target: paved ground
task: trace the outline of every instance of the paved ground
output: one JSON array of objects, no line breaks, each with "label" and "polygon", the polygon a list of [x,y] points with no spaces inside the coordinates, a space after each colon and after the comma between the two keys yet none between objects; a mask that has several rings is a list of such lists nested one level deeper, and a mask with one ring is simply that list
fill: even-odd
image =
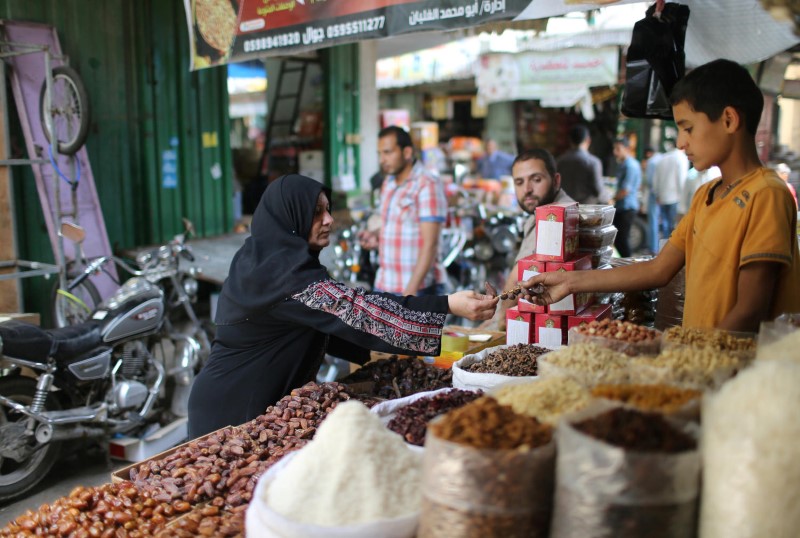
[{"label": "paved ground", "polygon": [[48,476],[24,498],[10,503],[0,504],[0,528],[29,509],[34,510],[43,504],[50,502],[62,496],[66,496],[75,486],[96,486],[110,481],[110,473],[130,463],[117,460],[107,460],[104,452],[98,447],[84,447],[84,448],[64,458],[56,464]]}]

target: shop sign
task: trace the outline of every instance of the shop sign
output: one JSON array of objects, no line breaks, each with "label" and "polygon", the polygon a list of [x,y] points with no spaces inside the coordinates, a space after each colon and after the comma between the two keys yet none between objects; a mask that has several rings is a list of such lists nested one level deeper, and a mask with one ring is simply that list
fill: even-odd
[{"label": "shop sign", "polygon": [[476,74],[476,82],[479,100],[484,103],[518,100],[538,100],[549,102],[551,106],[572,106],[586,93],[588,87],[617,84],[618,78],[618,47],[610,46],[594,49],[580,48],[541,52],[535,51],[513,54],[487,54],[480,57]]},{"label": "shop sign", "polygon": [[402,55],[378,60],[376,67],[376,85],[378,89],[394,88],[441,81],[469,78],[474,77],[474,66],[479,56],[480,50],[480,41],[476,38],[468,38],[436,47]]},{"label": "shop sign", "polygon": [[273,55],[283,55],[357,41],[387,37],[421,31],[448,30],[513,19],[529,5],[530,0],[184,0],[191,43],[193,70],[215,65]]}]

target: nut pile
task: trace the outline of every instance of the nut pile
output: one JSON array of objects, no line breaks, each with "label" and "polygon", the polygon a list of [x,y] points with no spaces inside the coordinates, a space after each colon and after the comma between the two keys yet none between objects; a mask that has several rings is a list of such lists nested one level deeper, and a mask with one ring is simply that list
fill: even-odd
[{"label": "nut pile", "polygon": [[369,363],[340,381],[345,384],[352,384],[364,382],[373,382],[372,390],[368,390],[362,395],[389,399],[400,398],[420,392],[435,390],[452,386],[452,370],[439,368],[426,364],[418,359],[401,359],[393,357]]},{"label": "nut pile", "polygon": [[50,504],[44,504],[35,512],[29,510],[0,530],[0,536],[56,536],[117,537],[124,536],[132,538],[152,536],[165,526],[168,519],[190,510],[189,503],[182,501],[160,502],[141,493],[129,482],[122,482],[118,484],[105,484],[97,487],[87,488],[80,486],[72,490],[68,496],[59,498]]},{"label": "nut pile", "polygon": [[470,372],[479,373],[491,373],[509,376],[536,376],[538,372],[537,358],[552,350],[538,346],[523,344],[516,344],[503,349],[492,352],[481,361],[475,362],[464,369]]},{"label": "nut pile", "polygon": [[688,345],[697,347],[708,348],[719,351],[754,351],[756,348],[756,341],[752,338],[744,338],[735,336],[725,331],[713,329],[684,328],[679,326],[675,326],[665,330],[664,337],[665,342]]},{"label": "nut pile", "polygon": [[619,383],[628,381],[628,369],[630,359],[625,355],[593,343],[577,343],[552,352],[539,359],[540,375],[545,378],[560,376],[570,377],[587,386],[592,386],[599,383]]},{"label": "nut pile", "polygon": [[655,340],[660,337],[660,333],[655,330],[629,322],[611,319],[598,320],[589,323],[576,329],[577,333],[589,336],[606,338],[624,341],[630,343],[636,343]]},{"label": "nut pile", "polygon": [[419,446],[423,446],[427,429],[427,423],[434,418],[451,410],[462,406],[482,396],[482,391],[468,391],[455,389],[428,397],[421,398],[399,409],[387,426],[391,430],[403,436],[407,443]]},{"label": "nut pile", "polygon": [[566,377],[553,377],[529,383],[510,385],[505,386],[498,389],[495,396],[499,403],[511,406],[515,412],[528,416],[534,417],[543,423],[555,424],[562,415],[568,413],[582,409],[588,405],[591,401],[589,393],[585,387],[573,379]]},{"label": "nut pile", "polygon": [[575,429],[595,438],[625,449],[644,452],[660,452],[675,453],[695,449],[697,445],[694,439],[673,427],[659,414],[621,408],[617,408],[574,424]]},{"label": "nut pile", "polygon": [[652,359],[631,359],[631,378],[633,382],[645,383],[652,382],[674,384],[701,389],[714,389],[736,374],[743,364],[741,360],[731,355],[708,348],[678,347],[663,351],[656,357]]},{"label": "nut pile", "polygon": [[343,385],[336,383],[325,383],[321,385],[312,382],[294,390],[257,418],[241,426],[226,428],[192,442],[160,460],[147,462],[131,469],[130,480],[142,491],[160,501],[182,500],[194,504],[206,501],[217,507],[239,507],[249,502],[258,479],[269,467],[289,452],[301,448],[311,439],[320,423],[339,402],[349,400],[352,396]]},{"label": "nut pile", "polygon": [[690,402],[700,397],[702,393],[697,390],[681,388],[663,384],[639,384],[617,385],[608,384],[595,386],[592,390],[592,396],[620,401],[644,411],[649,411],[670,413],[678,410]]},{"label": "nut pile", "polygon": [[429,429],[440,439],[481,449],[512,449],[524,446],[535,448],[549,443],[552,438],[552,427],[541,423],[534,418],[518,414],[510,407],[499,404],[493,397],[484,396],[471,403],[449,412],[438,421],[429,425]]},{"label": "nut pile", "polygon": [[240,510],[236,512],[228,511],[220,512],[219,508],[214,506],[202,506],[194,509],[172,523],[157,534],[155,538],[193,538],[197,536],[203,536],[219,538],[242,538],[245,534],[245,510]]}]

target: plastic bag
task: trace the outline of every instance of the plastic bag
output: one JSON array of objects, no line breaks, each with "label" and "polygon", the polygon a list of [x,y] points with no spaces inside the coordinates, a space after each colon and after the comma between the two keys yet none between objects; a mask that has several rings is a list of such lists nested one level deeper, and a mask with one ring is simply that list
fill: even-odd
[{"label": "plastic bag", "polygon": [[546,445],[532,450],[481,450],[440,439],[428,434],[423,466],[423,483],[424,499],[418,538],[512,538],[547,537],[551,512],[555,458],[555,445],[552,441]]},{"label": "plastic bag", "polygon": [[661,346],[661,337],[659,332],[659,337],[651,340],[646,340],[639,342],[629,342],[624,340],[584,334],[579,331],[580,327],[573,327],[568,332],[568,341],[569,345],[581,343],[593,343],[629,356],[652,355],[656,355],[660,352]]},{"label": "plastic bag", "polygon": [[780,320],[780,318],[773,322],[761,322],[757,341],[756,360],[762,360],[787,359],[800,361],[800,328],[794,322],[787,320]]},{"label": "plastic bag", "polygon": [[331,527],[295,522],[272,510],[264,500],[270,484],[297,452],[293,452],[283,458],[269,469],[258,481],[251,501],[246,513],[245,528],[247,536],[263,538],[373,538],[377,536],[388,538],[414,538],[419,517],[418,513],[403,517],[344,527]]},{"label": "plastic bag", "polygon": [[690,538],[696,535],[701,457],[698,449],[675,453],[628,451],[593,438],[575,429],[572,424],[597,415],[613,407],[598,405],[572,415],[558,424],[556,434],[558,449],[554,511],[550,537],[555,538],[573,537],[592,538],[598,537],[619,538]]},{"label": "plastic bag", "polygon": [[466,390],[487,390],[502,383],[504,383],[514,380],[536,381],[539,376],[510,376],[488,373],[474,373],[466,370],[465,368],[476,362],[482,361],[491,353],[498,350],[505,349],[510,346],[503,345],[485,349],[476,354],[466,356],[455,363],[452,368],[452,379],[453,387]]},{"label": "plastic bag", "polygon": [[675,84],[685,74],[685,62],[684,43],[689,14],[688,6],[668,2],[663,8],[659,17],[655,16],[656,3],[647,10],[645,18],[635,23],[627,55],[626,78],[621,110],[626,116],[634,118],[652,118],[673,119],[669,96]]}]

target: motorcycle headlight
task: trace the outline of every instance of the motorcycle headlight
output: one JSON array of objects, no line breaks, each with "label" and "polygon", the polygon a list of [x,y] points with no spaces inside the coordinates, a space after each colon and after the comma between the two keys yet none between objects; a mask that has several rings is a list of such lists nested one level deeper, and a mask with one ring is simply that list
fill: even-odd
[{"label": "motorcycle headlight", "polygon": [[499,252],[504,254],[514,250],[517,244],[517,237],[510,228],[502,227],[491,231],[491,238],[492,246]]},{"label": "motorcycle headlight", "polygon": [[198,294],[199,284],[197,280],[193,278],[185,278],[182,283],[185,293],[190,297],[194,297]]},{"label": "motorcycle headlight", "polygon": [[480,261],[485,262],[490,261],[494,254],[494,249],[491,241],[487,238],[482,238],[475,243],[474,247],[475,257]]}]

